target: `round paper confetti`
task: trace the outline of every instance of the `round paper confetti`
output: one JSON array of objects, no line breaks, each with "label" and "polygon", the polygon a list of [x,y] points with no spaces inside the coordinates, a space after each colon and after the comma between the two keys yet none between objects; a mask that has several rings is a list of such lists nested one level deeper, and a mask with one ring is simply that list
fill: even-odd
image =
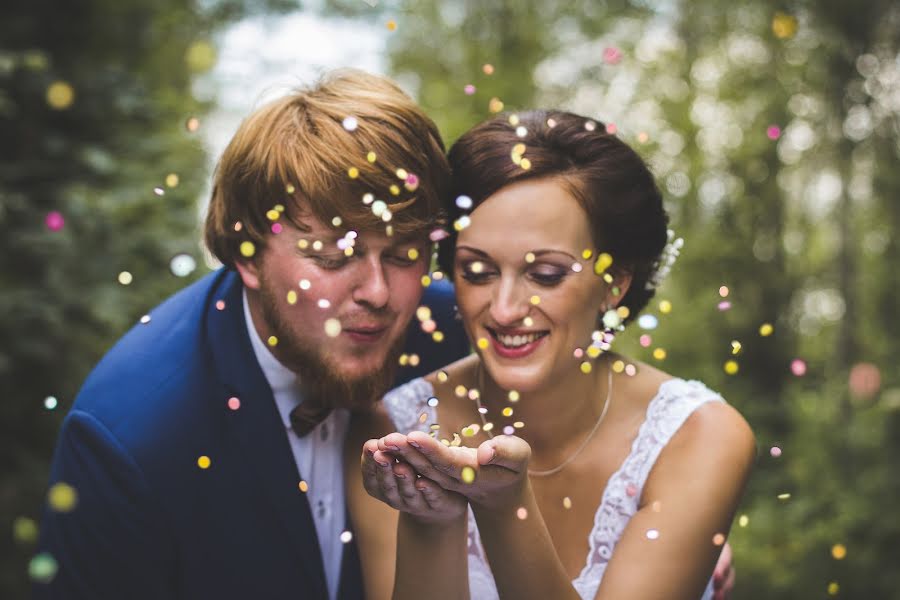
[{"label": "round paper confetti", "polygon": [[352,116],[348,116],[343,119],[342,124],[343,128],[348,131],[355,131],[358,126],[358,122],[357,118]]},{"label": "round paper confetti", "polygon": [[33,557],[29,563],[28,569],[29,577],[34,581],[40,583],[48,583],[52,581],[58,570],[58,563],[50,553],[42,552]]},{"label": "round paper confetti", "polygon": [[301,279],[298,284],[301,290],[309,290],[311,287],[311,283],[309,280],[305,279]]},{"label": "round paper confetti", "polygon": [[483,73],[486,75],[491,75],[494,73],[494,69],[493,65],[489,64],[484,64],[482,68]]},{"label": "round paper confetti", "polygon": [[841,560],[845,558],[847,554],[847,548],[842,544],[835,544],[831,549],[832,557],[836,560]]},{"label": "round paper confetti", "polygon": [[661,313],[665,314],[669,314],[672,309],[672,303],[667,300],[663,300],[659,302],[659,309]]},{"label": "round paper confetti", "polygon": [[770,448],[770,454],[773,458],[777,458],[781,456],[782,454],[782,450],[779,446],[774,446]]},{"label": "round paper confetti", "polygon": [[14,538],[17,542],[29,544],[37,540],[38,536],[38,529],[37,525],[33,519],[26,517],[17,517],[13,522],[13,534]]},{"label": "round paper confetti", "polygon": [[725,540],[726,539],[724,534],[720,533],[716,533],[713,537],[713,544],[716,546],[721,546],[724,544]]},{"label": "round paper confetti", "polygon": [[489,341],[485,338],[482,337],[477,340],[477,347],[482,350],[487,349],[489,345]]},{"label": "round paper confetti", "polygon": [[196,260],[190,255],[185,253],[181,253],[174,256],[170,261],[169,267],[172,274],[178,277],[185,277],[191,274],[196,268]]},{"label": "round paper confetti", "polygon": [[211,460],[208,456],[202,455],[197,459],[197,463],[198,467],[205,470],[209,468],[211,464]]},{"label": "round paper confetti", "polygon": [[471,209],[473,205],[473,201],[469,196],[461,195],[456,198],[455,204],[456,202],[457,207],[463,210],[467,210]]},{"label": "round paper confetti", "polygon": [[44,407],[48,410],[54,410],[58,405],[57,399],[53,396],[47,396],[44,401]]},{"label": "round paper confetti", "polygon": [[807,365],[803,360],[799,359],[794,359],[791,363],[791,371],[794,375],[799,377],[805,375],[807,369]]},{"label": "round paper confetti", "polygon": [[540,304],[540,297],[537,295],[532,295],[530,298],[530,302],[532,305],[536,305]]},{"label": "round paper confetti", "polygon": [[59,232],[64,226],[65,220],[62,214],[57,211],[50,211],[45,218],[45,224],[48,229],[53,232]]},{"label": "round paper confetti", "polygon": [[476,88],[475,86],[471,84],[467,84],[464,88],[464,93],[467,95],[472,95],[476,92]]},{"label": "round paper confetti", "polygon": [[658,325],[658,320],[656,316],[650,314],[646,314],[638,317],[638,324],[641,329],[647,330],[651,330],[655,329]]},{"label": "round paper confetti", "polygon": [[53,510],[59,512],[69,512],[75,508],[78,499],[76,490],[72,486],[65,483],[60,482],[52,485],[48,492],[48,503]]},{"label": "round paper confetti", "polygon": [[724,370],[728,375],[732,375],[736,374],[739,370],[739,366],[737,362],[732,360],[728,360],[724,365]]},{"label": "round paper confetti", "polygon": [[309,486],[307,482],[305,480],[301,480],[298,484],[298,488],[301,492],[305,493],[309,491]]},{"label": "round paper confetti", "polygon": [[317,304],[319,308],[325,309],[329,308],[331,304],[329,300],[323,298],[318,300]]},{"label": "round paper confetti", "polygon": [[571,509],[572,505],[572,502],[570,497],[567,496],[563,498],[563,505],[565,509]]},{"label": "round paper confetti", "polygon": [[759,331],[760,336],[767,337],[771,335],[774,331],[774,327],[769,323],[765,323],[760,326]]},{"label": "round paper confetti", "polygon": [[185,123],[185,128],[190,132],[196,132],[200,125],[200,121],[196,117],[192,117],[187,119]]},{"label": "round paper confetti", "polygon": [[278,339],[276,336],[272,335],[273,336],[269,336],[267,340],[267,344],[271,347],[275,347],[278,343]]},{"label": "round paper confetti", "polygon": [[781,135],[781,130],[779,126],[775,125],[771,125],[767,127],[766,134],[768,138],[773,141],[779,139]]},{"label": "round paper confetti", "polygon": [[653,358],[660,361],[665,359],[667,355],[666,350],[662,348],[656,348],[653,352]]},{"label": "round paper confetti", "polygon": [[232,397],[227,400],[227,405],[230,410],[235,411],[239,409],[241,405],[240,399],[236,397]]},{"label": "round paper confetti", "polygon": [[70,107],[74,100],[75,94],[74,90],[70,84],[64,81],[55,81],[47,88],[46,95],[46,100],[49,106],[56,110],[63,110]]},{"label": "round paper confetti", "polygon": [[729,288],[726,286],[721,286],[718,291],[720,296],[723,298],[727,297],[729,293]]},{"label": "round paper confetti", "polygon": [[216,302],[216,306],[217,310],[221,311],[225,309],[226,305],[224,301],[225,300],[219,300]]},{"label": "round paper confetti", "polygon": [[117,278],[119,283],[123,285],[129,285],[133,282],[133,277],[131,273],[127,271],[123,271],[119,273]]},{"label": "round paper confetti", "polygon": [[243,241],[240,246],[240,251],[241,255],[247,258],[252,257],[255,253],[255,245],[250,241]]},{"label": "round paper confetti", "polygon": [[660,534],[658,530],[654,529],[651,529],[646,532],[646,535],[647,539],[654,540],[658,539]]},{"label": "round paper confetti", "polygon": [[469,484],[473,483],[475,480],[475,472],[473,468],[469,466],[464,466],[461,471],[461,479],[464,483]]},{"label": "round paper confetti", "polygon": [[151,320],[151,316],[147,314],[144,314],[140,319],[140,323],[143,324],[148,324]]},{"label": "round paper confetti", "polygon": [[341,324],[339,320],[335,318],[330,318],[325,321],[324,327],[325,332],[328,337],[336,337],[340,334],[342,329]]},{"label": "round paper confetti", "polygon": [[518,519],[523,520],[527,519],[528,513],[527,509],[524,507],[519,507],[516,512],[516,515]]},{"label": "round paper confetti", "polygon": [[340,537],[340,541],[345,544],[349,543],[353,538],[353,533],[347,530],[345,530],[341,532]]}]

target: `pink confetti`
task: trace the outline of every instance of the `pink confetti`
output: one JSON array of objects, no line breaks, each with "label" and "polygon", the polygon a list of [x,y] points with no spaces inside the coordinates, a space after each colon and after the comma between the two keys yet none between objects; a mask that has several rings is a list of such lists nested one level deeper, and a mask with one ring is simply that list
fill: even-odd
[{"label": "pink confetti", "polygon": [[421,323],[421,327],[424,332],[429,333],[433,333],[436,329],[436,323],[433,319],[429,319]]},{"label": "pink confetti", "polygon": [[476,92],[476,88],[473,84],[468,84],[464,87],[464,91],[466,95],[472,95]]},{"label": "pink confetti", "polygon": [[239,409],[241,404],[239,398],[235,397],[230,397],[227,403],[229,409],[235,411]]},{"label": "pink confetti", "polygon": [[796,359],[791,362],[791,370],[794,375],[799,377],[805,375],[807,368],[806,362],[800,359]]},{"label": "pink confetti", "polygon": [[45,221],[46,227],[50,230],[54,232],[60,231],[64,227],[65,221],[64,217],[60,212],[56,211],[50,211],[46,216]]},{"label": "pink confetti", "polygon": [[636,496],[637,492],[637,488],[633,483],[629,483],[626,487],[626,493],[629,497],[633,497]]},{"label": "pink confetti", "polygon": [[773,458],[777,458],[781,456],[782,454],[782,450],[780,447],[774,446],[770,449],[770,454]]},{"label": "pink confetti", "polygon": [[730,309],[731,307],[731,302],[727,301],[721,301],[723,302],[719,302],[717,306],[719,311],[726,311]]},{"label": "pink confetti", "polygon": [[652,343],[652,339],[650,335],[645,334],[640,336],[639,341],[641,346],[647,348],[645,347],[649,347]]},{"label": "pink confetti", "polygon": [[615,135],[617,132],[617,127],[614,123],[610,123],[606,125],[606,132],[611,135]]},{"label": "pink confetti", "polygon": [[279,223],[273,223],[271,227],[272,233],[275,234],[279,234],[283,229],[282,225]]},{"label": "pink confetti", "polygon": [[776,125],[770,125],[767,129],[767,137],[771,140],[776,140],[780,138],[781,134],[781,128]]},{"label": "pink confetti", "polygon": [[615,47],[606,47],[603,52],[603,61],[607,64],[613,65],[617,64],[621,61],[622,57],[622,51]]},{"label": "pink confetti", "polygon": [[433,242],[438,242],[448,237],[449,237],[449,233],[443,229],[434,229],[429,235],[429,239]]},{"label": "pink confetti", "polygon": [[217,310],[221,311],[225,309],[226,304],[225,304],[224,300],[218,300],[215,305],[217,309]]},{"label": "pink confetti", "polygon": [[576,348],[573,353],[574,357],[579,359],[583,357],[584,353],[583,349],[579,348]]}]

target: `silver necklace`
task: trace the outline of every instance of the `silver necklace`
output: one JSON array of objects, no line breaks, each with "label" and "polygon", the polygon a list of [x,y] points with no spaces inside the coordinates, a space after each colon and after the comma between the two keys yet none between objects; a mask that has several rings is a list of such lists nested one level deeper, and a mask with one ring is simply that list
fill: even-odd
[{"label": "silver necklace", "polygon": [[[603,408],[599,417],[591,430],[577,449],[567,458],[561,463],[555,467],[545,470],[527,470],[530,476],[540,477],[549,476],[559,472],[574,460],[585,448],[596,432],[606,415],[610,404],[612,390],[613,374],[612,369],[608,367],[608,380],[607,393]],[[487,422],[485,416],[485,412],[482,408],[480,397],[484,387],[483,365],[479,360],[478,369],[478,383],[479,387],[478,394],[475,399],[482,424],[482,428],[488,435],[492,440],[494,436],[490,429],[485,429]]]}]

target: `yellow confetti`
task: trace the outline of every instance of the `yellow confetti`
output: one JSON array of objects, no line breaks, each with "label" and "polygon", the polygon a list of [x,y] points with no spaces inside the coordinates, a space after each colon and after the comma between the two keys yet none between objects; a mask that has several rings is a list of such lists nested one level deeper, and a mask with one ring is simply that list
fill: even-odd
[{"label": "yellow confetti", "polygon": [[457,397],[462,398],[466,396],[468,391],[466,387],[462,385],[457,385],[455,388],[454,392]]},{"label": "yellow confetti", "polygon": [[589,260],[593,255],[593,251],[589,249],[586,249],[582,251],[582,258],[586,260]]},{"label": "yellow confetti", "polygon": [[489,112],[494,114],[498,113],[502,111],[504,107],[504,103],[497,97],[493,97],[489,102],[488,106]]},{"label": "yellow confetti", "polygon": [[439,331],[435,331],[432,335],[432,337],[433,341],[439,343],[443,341],[444,340],[444,336],[443,332]]},{"label": "yellow confetti", "polygon": [[299,490],[304,493],[308,492],[309,488],[308,484],[305,480],[301,480],[298,485]]},{"label": "yellow confetti", "polygon": [[798,26],[797,20],[794,16],[779,12],[776,12],[772,21],[772,30],[776,37],[780,39],[788,39],[793,37],[796,33]]},{"label": "yellow confetti", "polygon": [[621,360],[617,360],[613,363],[612,368],[613,372],[618,373],[619,373],[623,372],[625,368],[625,363]]},{"label": "yellow confetti", "polygon": [[742,348],[742,346],[740,342],[736,340],[731,341],[732,350],[732,354],[735,355],[739,354]]},{"label": "yellow confetti", "polygon": [[733,360],[728,360],[724,365],[724,370],[728,375],[732,375],[736,374],[739,370],[739,366],[737,362]]},{"label": "yellow confetti", "polygon": [[359,171],[357,167],[350,167],[347,172],[349,177],[352,179],[356,179],[359,175]]},{"label": "yellow confetti", "polygon": [[176,187],[179,183],[179,177],[176,173],[171,173],[166,176],[165,181],[166,185],[171,188]]},{"label": "yellow confetti", "polygon": [[536,258],[535,254],[533,252],[530,252],[526,253],[525,258],[526,263],[531,263],[535,262]]},{"label": "yellow confetti", "polygon": [[121,271],[118,276],[118,282],[123,285],[129,285],[133,282],[133,277],[131,273],[127,271]]},{"label": "yellow confetti", "polygon": [[449,376],[446,371],[442,371],[444,370],[438,372],[437,377],[438,381],[442,383],[448,381],[449,377]]},{"label": "yellow confetti", "polygon": [[75,508],[78,498],[75,488],[68,484],[61,482],[52,485],[48,492],[48,503],[53,510],[59,512],[69,512]]},{"label": "yellow confetti", "polygon": [[830,595],[836,595],[840,592],[840,587],[838,583],[836,582],[830,582],[828,585],[827,589],[827,593]]},{"label": "yellow confetti", "polygon": [[274,209],[269,209],[266,213],[267,218],[272,221],[275,221],[279,219],[281,215],[278,211]]},{"label": "yellow confetti", "polygon": [[537,295],[532,295],[530,298],[530,303],[533,305],[539,305],[541,300],[539,296]]},{"label": "yellow confetti", "polygon": [[746,527],[749,523],[749,518],[746,514],[739,516],[738,523],[740,527]]},{"label": "yellow confetti", "polygon": [[502,415],[505,417],[511,417],[513,413],[513,409],[510,407],[505,407],[502,411]]},{"label": "yellow confetti", "polygon": [[591,373],[592,369],[592,366],[590,362],[585,361],[580,364],[580,369],[582,373],[587,374]]},{"label": "yellow confetti", "polygon": [[520,396],[519,392],[515,390],[511,390],[510,392],[509,390],[508,397],[509,401],[514,403],[519,401],[520,397]]},{"label": "yellow confetti", "polygon": [[413,248],[412,248],[408,250],[407,255],[409,259],[414,261],[418,259],[419,257],[419,253],[417,249]]},{"label": "yellow confetti", "polygon": [[607,270],[613,263],[613,259],[611,255],[606,252],[599,254],[594,264],[594,270],[595,274],[599,276]]},{"label": "yellow confetti", "polygon": [[423,275],[421,279],[421,283],[422,287],[426,287],[430,286],[432,282],[432,278],[431,277],[427,275]]},{"label": "yellow confetti", "polygon": [[397,26],[397,24],[395,20],[391,19],[386,24],[387,29],[392,32],[396,30]]},{"label": "yellow confetti", "polygon": [[570,497],[567,496],[563,498],[563,507],[566,509],[571,509],[572,505],[572,502]]},{"label": "yellow confetti", "polygon": [[432,315],[432,312],[429,306],[422,305],[417,308],[416,312],[416,316],[418,320],[422,321],[426,321],[431,319]]},{"label": "yellow confetti", "polygon": [[483,350],[488,348],[489,344],[488,340],[486,338],[482,337],[477,340],[477,344],[478,348]]},{"label": "yellow confetti", "polygon": [[375,163],[377,159],[377,154],[373,151],[369,151],[366,157],[368,162],[371,163]]},{"label": "yellow confetti", "polygon": [[665,359],[667,355],[666,350],[662,348],[656,348],[653,352],[653,356],[655,360],[660,360],[660,361]]},{"label": "yellow confetti", "polygon": [[586,353],[588,357],[594,359],[600,356],[601,352],[600,348],[596,346],[592,345],[587,348]]},{"label": "yellow confetti", "polygon": [[831,549],[832,557],[836,560],[842,560],[846,557],[847,553],[846,547],[842,544],[835,544]]},{"label": "yellow confetti", "polygon": [[471,466],[466,466],[462,468],[461,474],[461,478],[464,483],[468,484],[472,484],[475,480],[476,475],[474,470]]},{"label": "yellow confetti", "polygon": [[68,83],[64,81],[55,81],[46,89],[46,100],[49,106],[56,110],[63,110],[69,108],[74,101],[75,93],[73,87]]},{"label": "yellow confetti", "polygon": [[765,323],[760,326],[759,331],[760,336],[764,337],[768,337],[774,332],[774,328],[772,324],[768,323]]},{"label": "yellow confetti", "polygon": [[527,158],[522,158],[519,164],[520,167],[524,170],[530,170],[531,166],[531,161]]},{"label": "yellow confetti", "polygon": [[669,314],[672,309],[672,303],[667,300],[663,300],[659,302],[659,309],[661,313],[665,314]]},{"label": "yellow confetti", "polygon": [[287,294],[287,300],[288,304],[292,305],[296,304],[298,297],[296,291],[292,290],[290,290]]},{"label": "yellow confetti", "polygon": [[267,340],[267,344],[271,347],[275,347],[278,343],[278,339],[276,336],[272,335],[273,336],[269,336]]},{"label": "yellow confetti", "polygon": [[247,258],[252,257],[255,253],[255,245],[250,241],[243,241],[240,246],[240,251],[242,255]]},{"label": "yellow confetti", "polygon": [[197,464],[199,468],[204,469],[208,469],[211,465],[211,459],[205,455],[201,455],[197,460]]}]

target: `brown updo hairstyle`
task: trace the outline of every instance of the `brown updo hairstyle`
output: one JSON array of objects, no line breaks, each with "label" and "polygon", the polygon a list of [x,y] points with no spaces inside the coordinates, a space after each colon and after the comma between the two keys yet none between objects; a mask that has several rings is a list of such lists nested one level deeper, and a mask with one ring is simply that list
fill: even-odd
[{"label": "brown updo hairstyle", "polygon": [[[654,295],[655,289],[645,289],[667,240],[668,217],[663,208],[661,195],[647,166],[637,153],[614,135],[608,133],[603,123],[567,112],[551,110],[535,110],[516,114],[518,121],[509,114],[501,114],[474,127],[460,137],[449,151],[448,158],[452,172],[451,191],[446,208],[453,222],[502,188],[517,182],[551,178],[561,181],[587,214],[596,248],[613,256],[612,274],[631,273],[633,281],[619,305],[628,307],[629,315],[626,322],[636,317]],[[451,236],[441,242],[439,265],[451,276],[457,235],[451,227]],[[518,144],[525,144],[524,157],[531,163],[527,169],[512,160],[513,148]],[[472,198],[472,208],[463,212],[454,200],[461,195]]]}]

